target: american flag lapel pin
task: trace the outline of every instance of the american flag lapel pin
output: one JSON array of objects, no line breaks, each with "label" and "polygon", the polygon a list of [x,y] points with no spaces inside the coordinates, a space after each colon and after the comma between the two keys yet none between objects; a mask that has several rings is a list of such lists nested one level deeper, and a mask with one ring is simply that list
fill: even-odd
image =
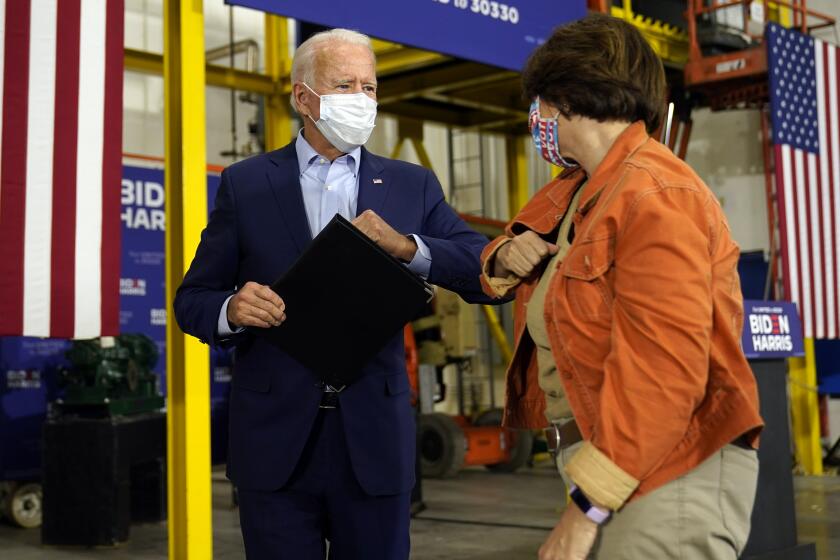
[{"label": "american flag lapel pin", "polygon": [[375,184],[382,184],[382,182],[383,182],[381,178],[374,178],[372,182]]}]

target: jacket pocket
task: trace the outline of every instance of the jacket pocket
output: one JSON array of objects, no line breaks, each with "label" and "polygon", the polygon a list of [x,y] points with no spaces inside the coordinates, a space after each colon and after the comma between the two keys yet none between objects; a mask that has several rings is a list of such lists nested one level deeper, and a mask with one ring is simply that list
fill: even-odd
[{"label": "jacket pocket", "polygon": [[565,294],[569,306],[573,313],[583,318],[603,318],[611,313],[613,300],[610,276],[614,265],[615,249],[615,236],[583,242],[573,247],[563,264],[560,271],[564,278]]}]

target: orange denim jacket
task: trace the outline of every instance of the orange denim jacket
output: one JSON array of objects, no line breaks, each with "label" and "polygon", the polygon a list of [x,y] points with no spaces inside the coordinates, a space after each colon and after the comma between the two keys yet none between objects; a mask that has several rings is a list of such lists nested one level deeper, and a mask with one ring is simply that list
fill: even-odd
[{"label": "orange denim jacket", "polygon": [[[739,253],[717,198],[696,174],[663,145],[647,136],[642,121],[630,125],[617,139],[594,174],[587,180],[574,221],[576,234],[572,246],[550,282],[544,314],[556,366],[585,442],[565,467],[568,475],[591,500],[615,510],[631,499],[643,495],[693,469],[719,449],[746,433],[748,443],[756,448],[761,427],[756,382],[740,346],[743,309],[737,265]],[[530,229],[551,241],[577,187],[587,178],[581,169],[568,171],[542,188],[506,228],[506,234],[493,241],[482,253],[482,284],[488,295],[502,297],[515,290],[515,352],[506,377],[505,426],[535,428],[545,426],[545,400],[538,383],[535,347],[525,327],[526,307],[543,270],[526,279],[491,277],[496,251],[514,236]]]}]

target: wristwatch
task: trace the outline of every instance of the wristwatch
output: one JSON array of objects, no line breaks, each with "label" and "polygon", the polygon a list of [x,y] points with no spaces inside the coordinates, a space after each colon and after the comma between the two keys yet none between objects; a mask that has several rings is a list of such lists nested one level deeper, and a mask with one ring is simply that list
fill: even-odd
[{"label": "wristwatch", "polygon": [[594,506],[580,489],[576,485],[572,485],[570,489],[570,496],[572,500],[589,519],[599,525],[601,525],[609,519],[611,515],[611,511]]}]

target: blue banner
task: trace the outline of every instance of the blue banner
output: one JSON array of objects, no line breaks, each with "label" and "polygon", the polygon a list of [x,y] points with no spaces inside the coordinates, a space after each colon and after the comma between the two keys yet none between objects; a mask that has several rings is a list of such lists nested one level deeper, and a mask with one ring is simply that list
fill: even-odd
[{"label": "blue banner", "polygon": [[744,322],[742,340],[744,354],[750,359],[800,357],[804,355],[804,349],[800,319],[795,306],[792,302],[744,300]]},{"label": "blue banner", "polygon": [[[120,328],[122,333],[142,333],[154,340],[161,354],[154,370],[159,376],[161,393],[166,393],[166,362],[165,343],[167,314],[171,306],[165,299],[165,262],[164,258],[165,226],[164,173],[162,169],[124,166],[121,187],[122,252],[120,290]],[[0,337],[0,480],[19,480],[36,479],[40,472],[41,456],[40,445],[41,429],[49,403],[62,395],[58,384],[58,370],[69,365],[64,355],[70,344],[68,340],[21,337]],[[227,442],[227,407],[231,376],[231,355],[226,351],[212,350],[210,358],[213,463],[225,461]],[[207,181],[209,210],[213,204],[220,181],[219,175],[209,174]]]},{"label": "blue banner", "polygon": [[516,71],[520,71],[532,50],[548,38],[553,28],[564,23],[582,18],[588,12],[585,0],[510,0],[500,1],[478,0],[358,0],[351,2],[314,2],[310,0],[226,0],[226,2],[329,27],[341,27],[357,30],[374,37]]},{"label": "blue banner", "polygon": [[[122,333],[143,333],[156,342],[161,356],[154,370],[160,375],[162,391],[165,395],[166,382],[165,378],[166,362],[165,345],[167,313],[172,308],[165,300],[165,263],[164,258],[165,228],[164,173],[162,169],[124,166],[121,191],[122,253],[120,288],[120,328]],[[211,372],[214,378],[229,379],[229,368],[230,360],[226,352],[212,350],[211,355]],[[220,176],[212,174],[207,177],[208,216],[213,204],[220,181]],[[221,363],[222,370],[217,371],[217,362]]]}]

